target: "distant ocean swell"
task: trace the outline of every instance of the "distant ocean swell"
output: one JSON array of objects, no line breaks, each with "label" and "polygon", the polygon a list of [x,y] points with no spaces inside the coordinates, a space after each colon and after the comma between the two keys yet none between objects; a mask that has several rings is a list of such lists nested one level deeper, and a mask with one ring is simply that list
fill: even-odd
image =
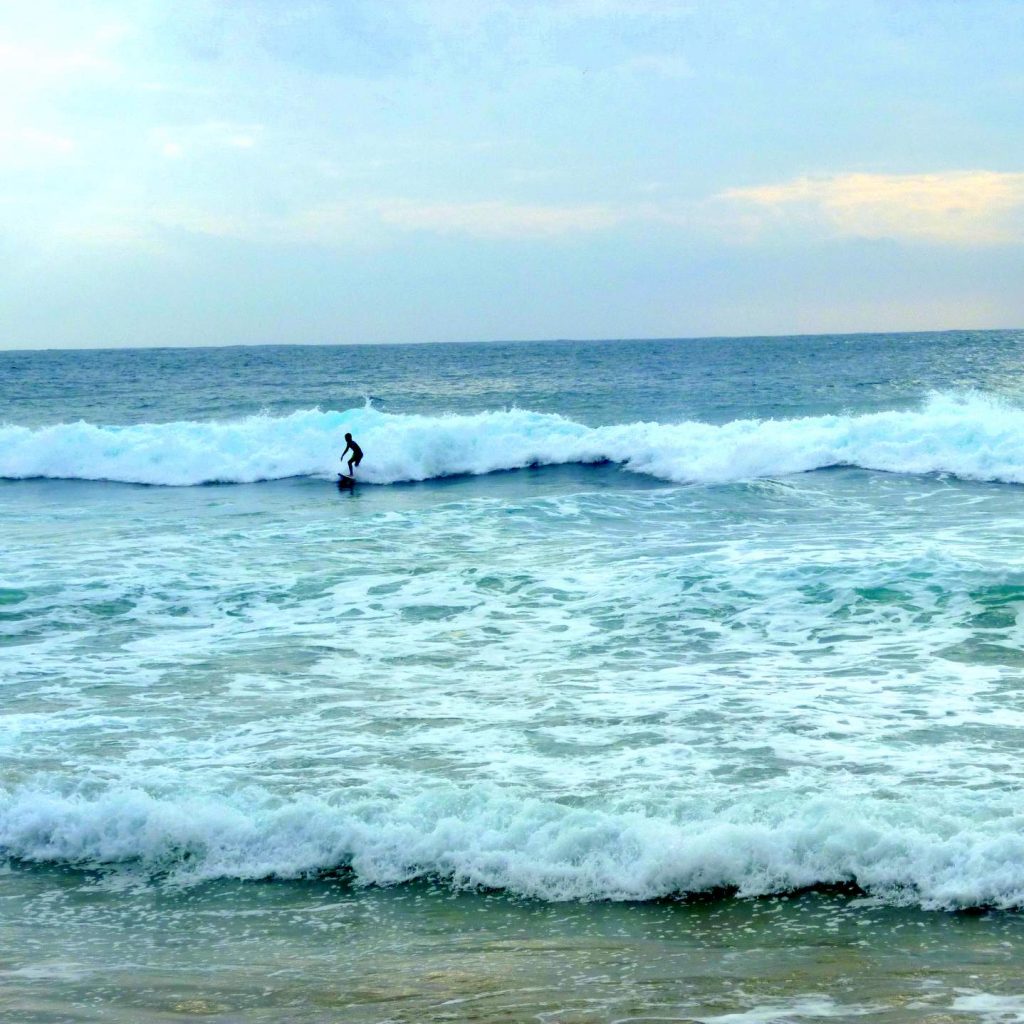
[{"label": "distant ocean swell", "polygon": [[244,483],[290,477],[334,474],[346,431],[352,432],[368,454],[359,475],[366,482],[382,484],[513,469],[532,465],[613,462],[630,471],[674,482],[722,483],[844,465],[901,473],[949,473],[965,479],[1024,483],[1024,410],[983,394],[935,394],[919,410],[772,420],[738,420],[726,424],[645,422],[592,428],[558,415],[517,410],[431,416],[388,414],[368,406],[343,412],[308,410],[281,417],[257,416],[229,422],[174,422],[107,427],[81,422],[32,429],[9,424],[0,426],[0,478],[84,479],[181,486],[218,482]]},{"label": "distant ocean swell", "polygon": [[1024,839],[1012,807],[971,803],[971,816],[954,806],[909,812],[868,798],[852,803],[834,798],[807,798],[770,814],[734,811],[726,818],[682,822],[643,815],[578,809],[479,787],[472,790],[436,789],[409,798],[338,801],[305,796],[289,803],[253,791],[233,797],[160,798],[137,789],[117,788],[89,796],[27,790],[0,793],[0,854],[23,861],[88,866],[130,866],[184,884],[219,878],[299,878],[348,869],[358,883],[390,885],[428,876],[461,887],[492,888],[550,901],[599,899],[648,900],[676,894],[733,889],[744,895],[782,893],[817,885],[854,884],[887,902],[942,909],[984,906],[1024,908]]}]

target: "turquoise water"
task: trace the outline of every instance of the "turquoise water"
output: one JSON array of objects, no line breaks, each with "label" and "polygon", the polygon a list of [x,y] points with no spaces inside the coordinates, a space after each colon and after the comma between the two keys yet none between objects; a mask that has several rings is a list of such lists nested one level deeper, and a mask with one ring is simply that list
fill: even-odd
[{"label": "turquoise water", "polygon": [[[1017,911],[1024,901],[1021,771],[1024,427],[1018,332],[674,342],[2,355],[0,638],[2,651],[0,1005],[16,1020],[611,1020],[1024,1019]],[[354,494],[332,486],[346,429],[367,451]]]}]

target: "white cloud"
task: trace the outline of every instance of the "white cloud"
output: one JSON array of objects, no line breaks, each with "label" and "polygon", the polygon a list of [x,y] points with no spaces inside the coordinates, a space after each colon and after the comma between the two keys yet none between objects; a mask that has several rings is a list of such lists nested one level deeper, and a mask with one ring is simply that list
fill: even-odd
[{"label": "white cloud", "polygon": [[746,209],[748,226],[761,229],[795,225],[806,230],[824,230],[837,236],[934,242],[955,245],[986,245],[1024,242],[1024,173],[971,170],[905,175],[850,173],[817,178],[802,177],[788,182],[727,190],[718,197]]},{"label": "white cloud", "polygon": [[131,245],[137,242],[151,245],[166,230],[181,230],[194,234],[272,244],[307,244],[340,249],[380,244],[390,231],[417,232],[492,240],[541,240],[608,229],[635,219],[651,219],[657,214],[654,207],[615,207],[603,205],[533,205],[494,201],[462,203],[363,198],[326,203],[300,208],[286,214],[256,210],[216,211],[189,204],[150,205],[144,210],[118,206],[63,234],[97,244]]},{"label": "white cloud", "polygon": [[190,154],[197,154],[227,149],[246,150],[254,148],[263,129],[261,124],[237,124],[219,121],[211,121],[198,124],[184,124],[171,127],[163,126],[151,130],[150,137],[152,144],[163,156],[177,158]]},{"label": "white cloud", "polygon": [[524,204],[501,201],[421,203],[407,200],[394,200],[377,204],[377,212],[384,223],[403,229],[448,234],[461,234],[481,238],[549,238],[569,233],[597,231],[613,227],[628,219],[628,212],[618,207],[600,204],[566,205]]},{"label": "white cloud", "polygon": [[[120,245],[174,231],[268,244],[309,245],[338,249],[392,244],[397,233],[422,233],[479,240],[542,242],[622,229],[661,229],[683,236],[734,240],[761,236],[774,229],[788,230],[802,239],[822,235],[966,245],[1004,244],[1024,241],[1024,174],[975,171],[912,175],[847,174],[729,190],[702,201],[687,202],[669,197],[652,201],[569,203],[521,202],[504,199],[461,201],[349,195],[319,202],[294,201],[262,208],[242,198],[217,204],[206,201],[160,203],[149,200],[135,208],[123,205],[95,221],[101,228],[97,241]],[[227,133],[223,124],[205,126],[185,144],[165,137],[154,140],[161,155],[174,159],[191,153],[197,137],[210,145],[246,147],[245,136]],[[88,224],[79,224],[76,233],[80,238],[89,234]]]}]

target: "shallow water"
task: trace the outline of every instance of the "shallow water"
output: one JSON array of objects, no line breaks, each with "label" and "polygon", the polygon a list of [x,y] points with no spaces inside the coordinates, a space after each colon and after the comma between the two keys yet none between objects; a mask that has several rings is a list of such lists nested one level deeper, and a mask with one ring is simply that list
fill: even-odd
[{"label": "shallow water", "polygon": [[645,903],[554,904],[415,884],[391,889],[357,889],[340,880],[263,884],[220,882],[179,890],[108,875],[53,869],[15,869],[19,894],[4,898],[0,975],[8,1018],[32,1024],[57,1020],[143,1022],[199,1018],[218,1021],[373,1022],[467,1021],[493,1022],[758,1021],[827,1020],[927,1021],[1018,1020],[1024,1013],[1019,978],[1024,926],[1018,914],[938,915],[880,905],[864,898],[816,893],[748,900],[718,899]]}]

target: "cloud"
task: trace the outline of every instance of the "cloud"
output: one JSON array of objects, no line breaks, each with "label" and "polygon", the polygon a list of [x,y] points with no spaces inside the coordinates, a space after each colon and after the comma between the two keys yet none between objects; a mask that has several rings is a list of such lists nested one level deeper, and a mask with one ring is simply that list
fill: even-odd
[{"label": "cloud", "polygon": [[361,198],[302,206],[286,212],[251,209],[217,210],[187,203],[149,204],[145,211],[124,206],[91,211],[88,219],[61,233],[65,238],[97,245],[130,246],[137,244],[153,248],[168,231],[269,244],[307,244],[337,249],[363,248],[387,242],[388,232],[417,232],[498,241],[540,241],[609,229],[633,221],[666,220],[654,206],[519,204],[499,200],[462,203],[452,202],[426,202],[402,198]]},{"label": "cloud", "polygon": [[[160,202],[149,198],[140,206],[123,205],[75,225],[75,236],[84,238],[96,224],[98,244],[129,245],[136,241],[151,244],[173,231],[273,245],[312,245],[336,250],[392,245],[400,234],[417,233],[496,242],[545,242],[617,230],[662,229],[675,236],[721,244],[722,240],[757,239],[773,230],[794,233],[801,241],[817,235],[973,246],[1014,244],[1024,241],[1024,174],[971,171],[913,175],[845,174],[728,190],[701,200],[663,199],[568,203],[517,201],[504,198],[464,201],[371,195],[344,195],[318,202],[304,202],[297,197],[264,205],[249,196],[221,196],[221,202],[187,200]],[[246,149],[250,138],[238,126],[217,122],[193,132],[186,145],[157,134],[160,155],[176,160],[202,145]]]},{"label": "cloud", "polygon": [[778,184],[729,189],[717,197],[746,209],[748,226],[761,230],[775,227],[798,226],[808,230],[820,229],[844,237],[933,242],[952,245],[988,245],[1024,242],[1024,173],[971,170],[905,175],[850,173],[817,178],[804,177]]},{"label": "cloud", "polygon": [[561,205],[526,204],[501,201],[422,203],[405,200],[395,200],[377,204],[378,215],[384,223],[401,229],[448,234],[459,234],[493,239],[528,238],[549,238],[569,233],[598,231],[616,226],[629,218],[629,211],[603,204]]},{"label": "cloud", "polygon": [[150,130],[150,140],[156,151],[166,157],[180,158],[186,155],[207,154],[225,150],[247,150],[255,147],[263,131],[263,126],[259,124],[239,124],[221,121],[211,121],[199,124],[180,124],[172,127],[162,126]]}]

